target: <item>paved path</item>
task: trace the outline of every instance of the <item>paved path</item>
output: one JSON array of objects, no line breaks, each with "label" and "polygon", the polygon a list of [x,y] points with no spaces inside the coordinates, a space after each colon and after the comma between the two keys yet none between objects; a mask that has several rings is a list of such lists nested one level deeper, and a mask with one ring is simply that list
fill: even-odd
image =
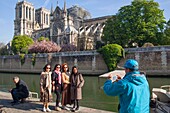
[{"label": "paved path", "polygon": [[[0,113],[38,113],[42,113],[42,107],[43,107],[41,102],[39,102],[39,99],[34,99],[32,98],[26,101],[28,102],[25,103],[12,106],[10,102],[12,101],[12,97],[11,97],[10,93],[6,92],[2,92],[0,91]],[[80,113],[114,113],[112,112],[100,110],[84,107],[81,106],[79,111],[77,112]],[[53,102],[54,103],[50,103],[50,109],[53,110],[49,113],[54,113],[58,112],[54,110],[55,103]],[[59,112],[63,113],[70,113],[70,111],[62,110],[62,111]],[[2,112],[1,111],[2,109],[4,111]]]}]

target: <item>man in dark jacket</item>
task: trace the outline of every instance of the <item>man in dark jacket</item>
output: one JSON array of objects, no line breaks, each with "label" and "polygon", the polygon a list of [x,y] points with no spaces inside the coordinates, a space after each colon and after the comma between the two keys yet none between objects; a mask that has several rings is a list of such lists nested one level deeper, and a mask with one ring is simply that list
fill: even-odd
[{"label": "man in dark jacket", "polygon": [[13,88],[11,91],[11,93],[13,100],[14,101],[10,103],[14,104],[12,105],[17,104],[21,102],[18,100],[22,100],[20,101],[23,102],[23,100],[29,96],[29,91],[27,86],[25,82],[24,81],[19,79],[20,78],[16,76],[16,77],[13,78],[13,82],[15,83],[16,87],[17,88]]}]

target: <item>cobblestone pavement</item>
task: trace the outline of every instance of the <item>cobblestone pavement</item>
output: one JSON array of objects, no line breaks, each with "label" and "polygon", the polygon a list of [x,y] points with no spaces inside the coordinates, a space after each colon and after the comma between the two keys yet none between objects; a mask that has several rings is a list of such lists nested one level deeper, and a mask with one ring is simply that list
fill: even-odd
[{"label": "cobblestone pavement", "polygon": [[[42,113],[42,107],[43,107],[41,102],[39,102],[39,99],[32,98],[27,100],[25,103],[20,104],[12,106],[10,102],[12,101],[12,98],[10,93],[6,92],[4,92],[0,91],[0,113]],[[101,110],[95,109],[84,107],[81,106],[79,110],[79,111],[76,112],[81,113],[114,113],[112,112]],[[55,103],[53,102],[51,103],[50,104],[50,109],[53,110],[49,113],[54,113],[58,112],[54,110]],[[61,110],[63,111],[59,111],[62,113],[69,113],[72,111]]]}]

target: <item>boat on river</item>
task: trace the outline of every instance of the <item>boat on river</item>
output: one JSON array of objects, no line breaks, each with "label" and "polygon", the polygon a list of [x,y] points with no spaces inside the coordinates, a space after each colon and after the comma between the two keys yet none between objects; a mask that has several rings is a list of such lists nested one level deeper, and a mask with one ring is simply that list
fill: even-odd
[{"label": "boat on river", "polygon": [[152,96],[150,105],[151,109],[151,113],[170,113],[170,85],[163,85],[165,86],[161,86],[160,88],[153,88],[152,91]]}]

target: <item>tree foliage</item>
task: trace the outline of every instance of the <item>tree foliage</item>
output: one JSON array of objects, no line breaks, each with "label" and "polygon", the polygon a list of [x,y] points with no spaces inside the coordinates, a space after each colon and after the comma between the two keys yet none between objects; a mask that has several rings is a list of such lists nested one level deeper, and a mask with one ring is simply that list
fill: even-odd
[{"label": "tree foliage", "polygon": [[117,65],[121,59],[122,58],[123,58],[125,53],[124,50],[120,45],[116,44],[109,44],[107,45],[106,45],[99,49],[98,52],[100,52],[103,56],[105,62],[109,70],[110,71],[116,70],[114,69],[118,66]]},{"label": "tree foliage", "polygon": [[3,47],[1,44],[0,51],[0,55],[8,55],[9,54],[8,51],[7,46],[4,45]]},{"label": "tree foliage", "polygon": [[164,30],[165,36],[165,37],[162,42],[163,42],[164,45],[170,45],[170,20],[166,23],[165,32]]},{"label": "tree foliage", "polygon": [[34,43],[33,39],[25,35],[21,35],[19,36],[15,36],[12,41],[12,50],[14,53],[15,54],[25,53],[26,55],[28,52],[28,47],[32,44]]},{"label": "tree foliage", "polygon": [[77,49],[78,48],[74,45],[70,44],[65,44],[61,46],[61,52],[72,51],[76,51]]},{"label": "tree foliage", "polygon": [[159,4],[153,0],[133,0],[131,4],[120,8],[117,14],[106,22],[106,25],[103,32],[103,36],[102,39],[104,40],[105,44],[112,43],[116,43],[122,46],[123,47],[132,47],[133,43],[137,43],[140,48],[144,43],[149,42],[154,44],[155,45],[159,45],[164,37],[163,36],[163,31],[165,23],[166,22],[163,14],[163,10],[160,10],[159,8]]},{"label": "tree foliage", "polygon": [[146,43],[141,47],[153,47],[155,46],[151,43]]},{"label": "tree foliage", "polygon": [[41,37],[39,39],[38,37],[38,42],[43,41],[44,40],[49,41],[49,38]]},{"label": "tree foliage", "polygon": [[51,41],[48,41],[44,40],[39,42],[38,41],[34,42],[34,44],[29,47],[29,52],[32,53],[46,53],[59,52],[61,48],[59,47],[61,46],[59,46],[55,43]]}]

